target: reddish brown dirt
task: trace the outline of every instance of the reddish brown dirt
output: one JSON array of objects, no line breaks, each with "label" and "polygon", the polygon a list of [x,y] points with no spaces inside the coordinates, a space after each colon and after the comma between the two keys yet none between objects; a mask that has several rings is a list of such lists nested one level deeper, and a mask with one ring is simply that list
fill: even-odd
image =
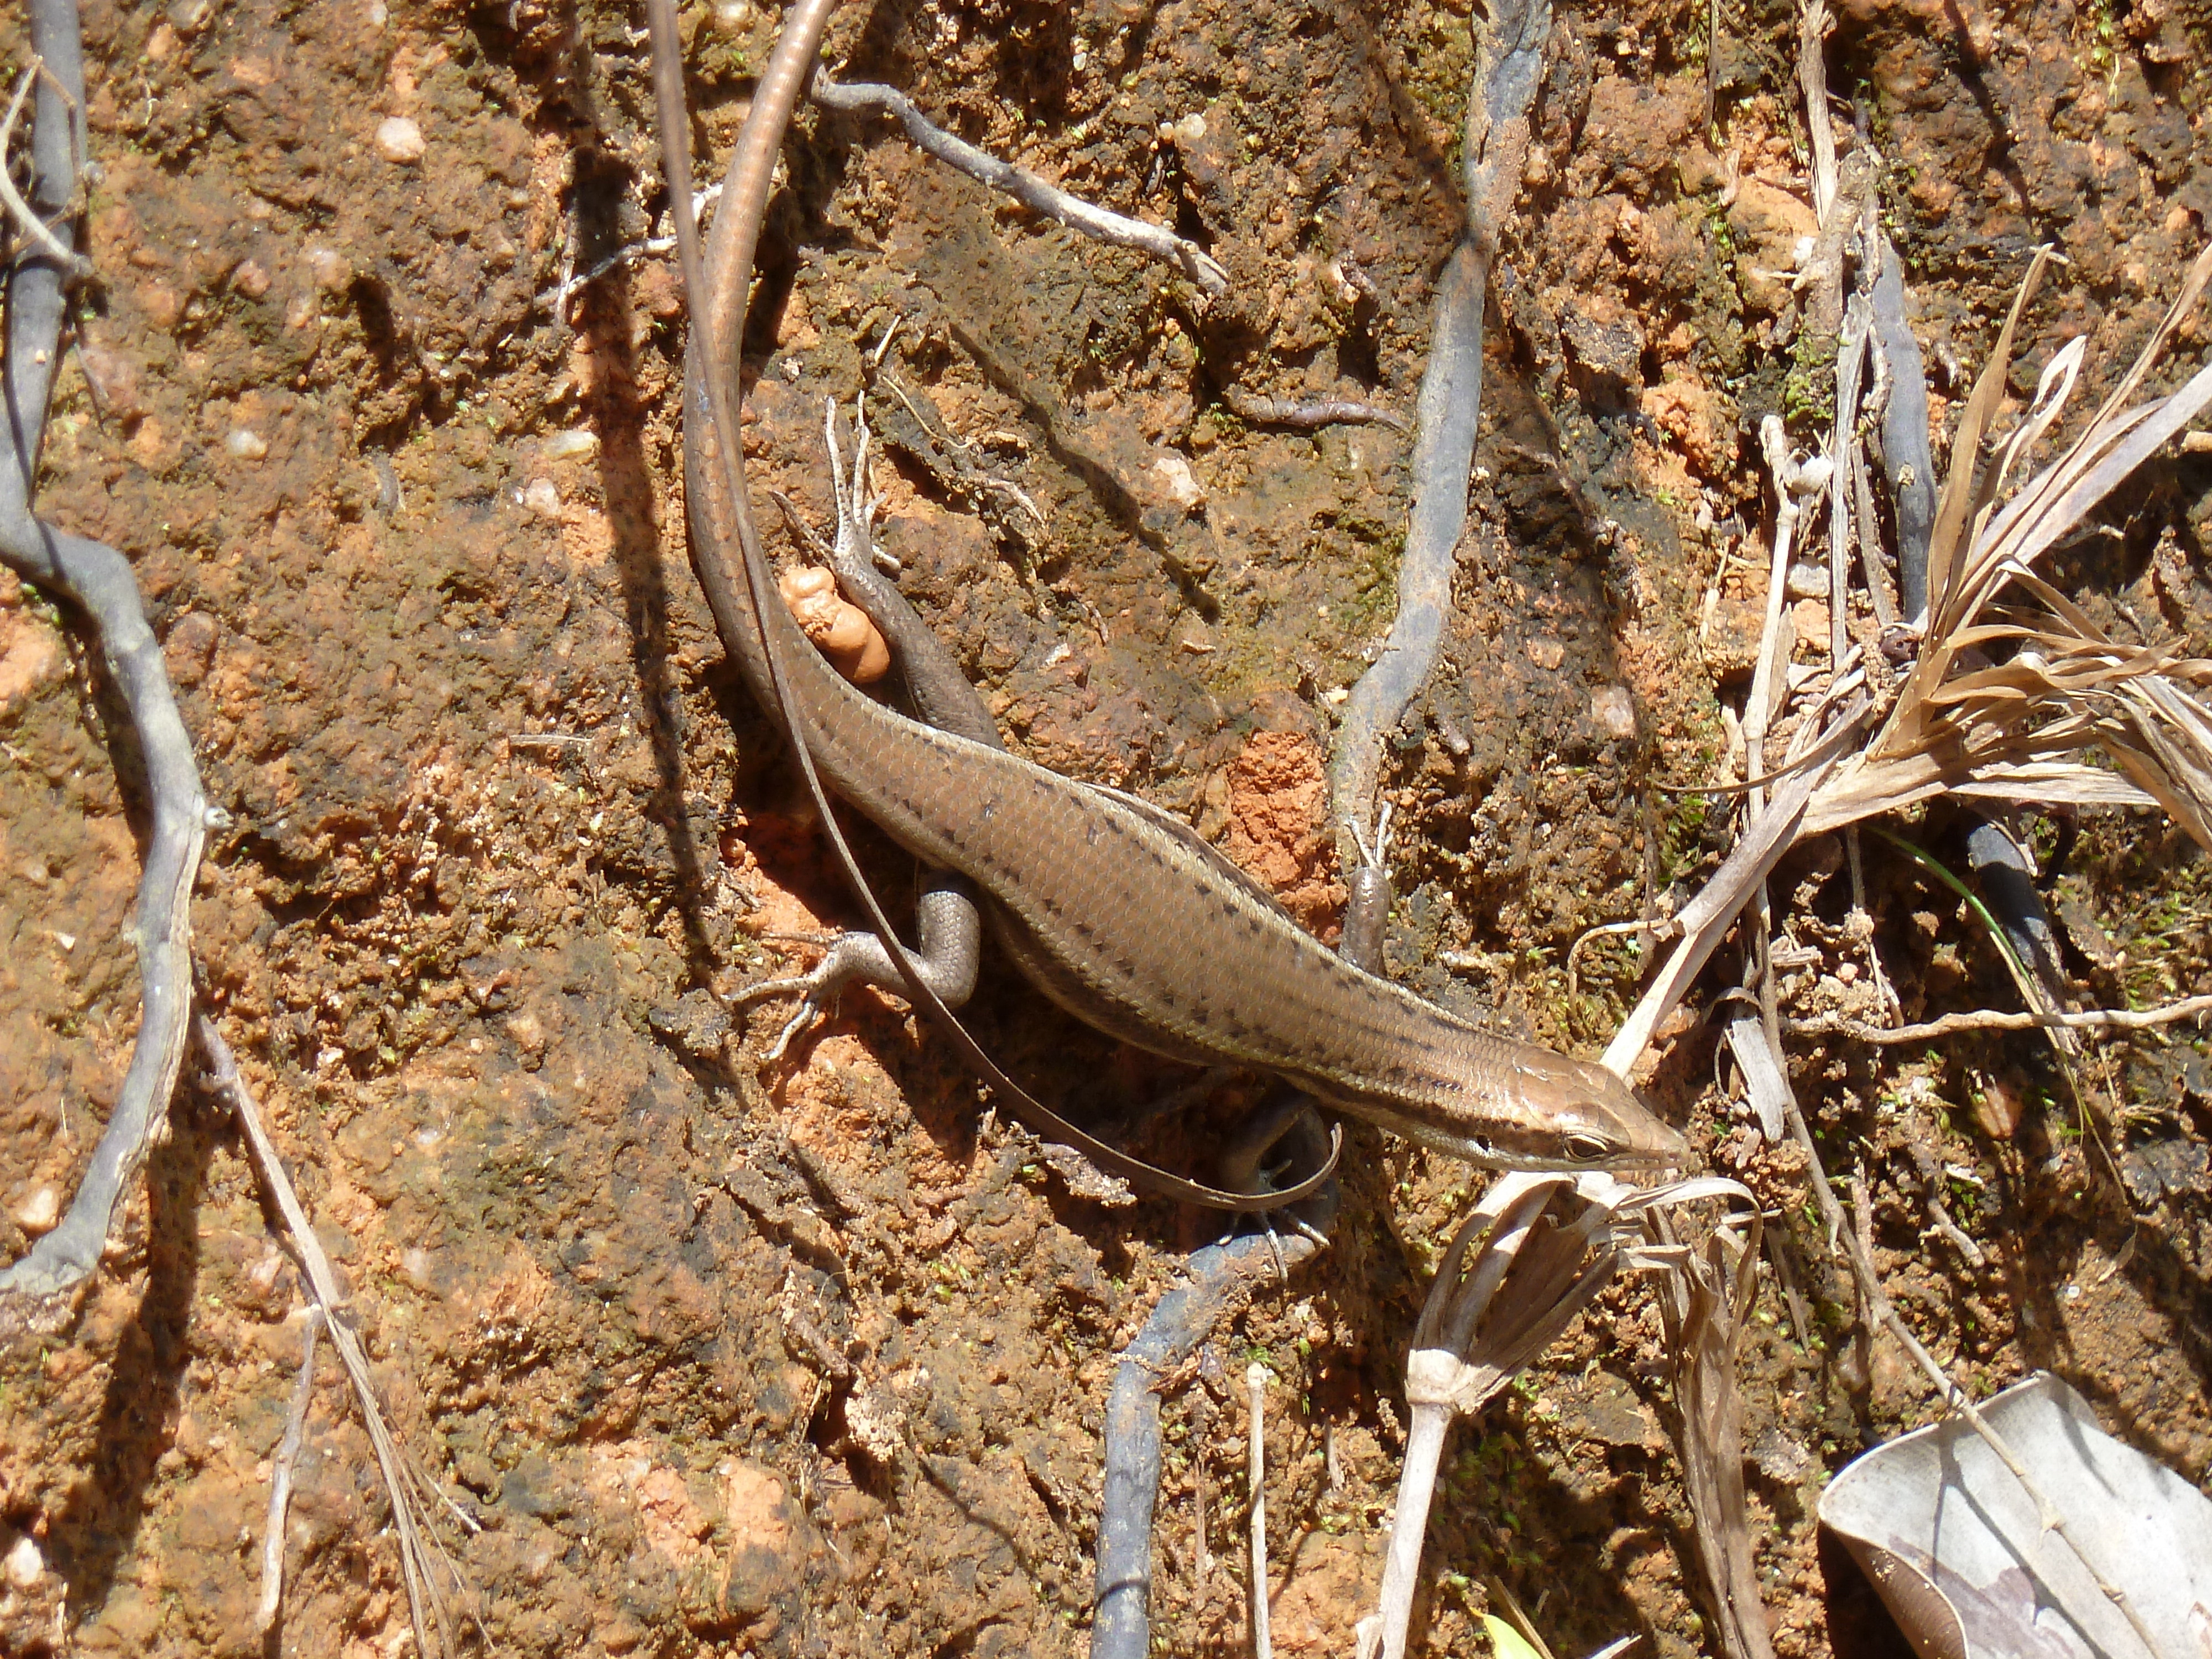
[{"label": "reddish brown dirt", "polygon": [[[210,840],[192,913],[217,1017],[260,1093],[351,1294],[398,1432],[481,1530],[445,1528],[479,1617],[506,1653],[1078,1653],[1085,1645],[1103,1403],[1114,1357],[1205,1229],[1158,1203],[1112,1212],[1068,1195],[1022,1145],[979,1127],[977,1093],[945,1045],[890,1000],[862,994],[775,1065],[713,994],[804,957],[794,936],[852,918],[771,732],[723,663],[687,564],[678,488],[678,289],[648,258],[542,307],[538,295],[650,233],[662,209],[635,17],[521,0],[503,9],[355,0],[301,7],[97,1],[86,18],[101,285],[65,370],[47,447],[43,512],[135,560],[210,794],[235,826]],[[1469,63],[1465,5],[884,3],[838,19],[830,56],[975,139],[1111,204],[1179,223],[1231,269],[1225,300],[995,204],[872,123],[807,114],[787,149],[750,340],[747,447],[757,483],[828,514],[820,421],[902,319],[888,365],[1042,520],[893,443],[885,543],[908,588],[1036,759],[1183,812],[1285,893],[1318,930],[1339,890],[1317,770],[1338,701],[1388,624],[1409,486],[1406,440],[1382,428],[1247,430],[1218,402],[1224,384],[1410,408],[1425,349],[1430,284],[1455,230],[1458,115]],[[1641,913],[1648,882],[1695,881],[1726,843],[1718,811],[1646,787],[1707,774],[1764,577],[1757,420],[1800,416],[1803,345],[1785,272],[1812,221],[1788,15],[1642,1],[1562,18],[1522,217],[1493,292],[1486,410],[1449,659],[1409,726],[1392,967],[1426,993],[1589,1052],[1633,996],[1636,963],[1583,930]],[[0,1586],[0,1651],[249,1653],[269,1462],[300,1353],[298,1283],[216,1107],[190,1088],[110,1256],[65,1324],[0,1347],[0,1556],[28,1537],[41,1571]],[[1939,1053],[1803,1048],[1800,1091],[1828,1132],[1832,1173],[1863,1169],[1892,1291],[1939,1354],[1978,1389],[2051,1365],[2095,1401],[2112,1428],[2201,1482],[2209,1472],[2205,1054],[2189,1033],[2111,1048],[2095,1086],[2118,1086],[2130,1118],[2119,1194],[2075,1134],[2025,1039],[1960,1042]],[[1886,210],[1905,252],[1924,337],[1972,366],[1990,339],[2028,248],[2067,254],[2026,325],[2017,390],[2069,335],[2093,338],[2083,408],[2133,355],[2212,220],[2212,19],[2202,5],[1850,7],[1829,48],[1832,84],[1893,170]],[[1338,1242],[1168,1389],[1156,1618],[1160,1651],[1245,1652],[1239,1385],[1246,1354],[1281,1379],[1270,1398],[1272,1571],[1278,1650],[1340,1653],[1379,1581],[1381,1538],[1403,1441],[1398,1370],[1427,1272],[1477,1182],[1465,1170],[1356,1127]],[[1644,1287],[1616,1286],[1519,1387],[1454,1442],[1429,1542],[1419,1651],[1466,1653],[1494,1579],[1565,1656],[1632,1631],[1666,1659],[1711,1650],[1664,1382],[1659,1319]],[[110,763],[112,710],[50,605],[0,592],[0,1255],[65,1198],[113,1098],[136,1022],[134,801]],[[1744,1353],[1756,1554],[1781,1654],[1831,1651],[1856,1593],[1815,1547],[1811,1507],[1829,1473],[1931,1409],[1919,1382],[1877,1342],[1863,1370],[1796,1155],[1758,1145],[1694,1020],[1669,1028],[1652,1097],[1776,1210],[1805,1334],[1770,1280]],[[327,1358],[289,1527],[292,1581],[276,1651],[361,1656],[404,1651],[406,1609],[368,1446]],[[2057,888],[2086,1004],[2212,988],[2207,865],[2144,821],[2091,824]],[[2062,577],[2102,607],[2195,639],[2212,631],[2212,470],[2168,459],[2108,513]],[[1986,944],[1956,901],[1871,842],[1879,942],[1912,1015],[2013,1005]],[[1073,1026],[1002,972],[974,1024],[988,1045],[1076,1111],[1105,1119],[1182,1079]],[[773,18],[746,0],[688,9],[698,132],[726,156]],[[1791,996],[1833,975],[1848,882],[1814,848],[1777,882],[1821,959]],[[1927,1182],[1988,1255],[1973,1267],[1928,1237]],[[1933,811],[1909,833],[1959,863],[1953,817]],[[389,117],[417,124],[419,161],[380,151]],[[864,842],[887,892],[912,872]]]}]

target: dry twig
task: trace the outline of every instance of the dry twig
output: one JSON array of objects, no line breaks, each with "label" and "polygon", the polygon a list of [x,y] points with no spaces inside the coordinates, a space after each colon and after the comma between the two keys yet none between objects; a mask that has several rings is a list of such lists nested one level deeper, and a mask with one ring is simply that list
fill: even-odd
[{"label": "dry twig", "polygon": [[337,1276],[240,1073],[232,1049],[204,1011],[195,1021],[195,1032],[209,1065],[209,1085],[231,1106],[261,1183],[280,1213],[312,1298],[349,1377],[392,1504],[392,1525],[399,1549],[416,1652],[428,1659],[441,1659],[453,1651],[453,1634],[436,1577],[441,1565],[459,1587],[459,1574],[422,1524],[418,1499],[442,1504],[465,1522],[467,1519],[426,1480],[396,1443],[386,1423],[360,1340],[337,1313],[344,1301]]},{"label": "dry twig", "polygon": [[889,86],[870,83],[838,83],[817,70],[810,94],[815,102],[844,112],[875,109],[895,116],[916,147],[980,182],[1014,198],[1035,211],[1097,240],[1145,252],[1179,269],[1210,296],[1224,294],[1231,286],[1229,273],[1197,245],[1164,228],[1092,204],[972,145],[927,120],[905,94]]},{"label": "dry twig", "polygon": [[315,1363],[325,1319],[319,1303],[307,1309],[302,1358],[289,1414],[286,1431],[272,1460],[270,1494],[267,1508],[261,1562],[261,1589],[256,1617],[257,1628],[264,1638],[275,1628],[281,1611],[284,1572],[285,1534],[295,1464],[303,1443],[306,1423],[313,1395]]},{"label": "dry twig", "polygon": [[1159,1389],[1163,1379],[1176,1373],[1204,1340],[1265,1282],[1314,1255],[1322,1245],[1301,1231],[1276,1241],[1256,1232],[1194,1251],[1186,1267],[1186,1280],[1162,1297],[1146,1325],[1119,1358],[1106,1409],[1100,1522],[1096,1549],[1095,1604],[1091,1651],[1093,1659],[1143,1659],[1150,1652],[1152,1522],[1162,1458]]},{"label": "dry twig", "polygon": [[[72,279],[81,281],[94,274],[90,260],[69,246],[22,196],[15,185],[7,161],[15,125],[29,92],[46,70],[43,58],[34,55],[22,74],[3,117],[0,117],[0,202],[4,202],[9,218],[43,252]],[[63,97],[73,99],[75,95],[66,87],[61,88]]]},{"label": "dry twig", "polygon": [[[158,643],[146,621],[131,562],[108,545],[64,533],[35,517],[33,507],[38,458],[61,337],[66,273],[41,245],[21,251],[8,271],[5,436],[0,436],[0,557],[21,576],[70,603],[88,626],[132,726],[150,797],[152,820],[130,934],[138,954],[143,1014],[120,1094],[64,1218],[19,1261],[0,1271],[0,1291],[52,1302],[94,1271],[130,1182],[163,1124],[186,1043],[191,998],[189,895],[210,814]],[[33,131],[33,204],[58,214],[74,196],[77,178],[71,111],[82,106],[82,59],[74,0],[42,0],[32,7],[32,45],[45,65]]]},{"label": "dry twig", "polygon": [[1256,1361],[1248,1364],[1245,1379],[1249,1402],[1248,1477],[1250,1510],[1251,1620],[1255,1659],[1273,1659],[1267,1584],[1265,1498],[1264,1397],[1269,1374],[1266,1366]]},{"label": "dry twig", "polygon": [[1890,1046],[1932,1042],[1964,1032],[1986,1030],[2148,1030],[2212,1015],[2212,994],[2189,998],[2151,1010],[2095,1010],[2080,1012],[2007,1012],[1984,1010],[1946,1015],[1929,1022],[1892,1028],[1876,1027],[1832,1012],[1784,1020],[1784,1030],[1790,1034],[1812,1036],[1834,1035],[1874,1044]]}]

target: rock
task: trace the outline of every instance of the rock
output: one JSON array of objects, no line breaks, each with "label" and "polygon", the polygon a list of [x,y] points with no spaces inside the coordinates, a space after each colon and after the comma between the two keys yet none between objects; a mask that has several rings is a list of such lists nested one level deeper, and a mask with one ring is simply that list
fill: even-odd
[{"label": "rock", "polygon": [[426,152],[426,143],[418,124],[405,117],[392,117],[380,123],[376,131],[374,142],[378,153],[388,161],[400,165],[412,165],[419,162]]}]

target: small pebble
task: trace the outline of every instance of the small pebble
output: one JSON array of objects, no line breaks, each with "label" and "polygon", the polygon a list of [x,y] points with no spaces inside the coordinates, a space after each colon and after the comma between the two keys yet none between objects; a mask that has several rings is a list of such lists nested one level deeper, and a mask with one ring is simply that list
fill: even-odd
[{"label": "small pebble", "polygon": [[374,144],[379,154],[388,161],[397,164],[411,165],[420,161],[425,153],[426,144],[418,124],[405,117],[392,117],[380,124],[374,136]]},{"label": "small pebble", "polygon": [[325,293],[337,295],[344,293],[353,281],[353,272],[349,261],[336,251],[323,246],[310,246],[304,256],[316,286]]},{"label": "small pebble", "polygon": [[14,1218],[24,1232],[35,1237],[51,1231],[58,1220],[60,1211],[58,1194],[56,1188],[50,1185],[37,1188],[15,1212]]},{"label": "small pebble", "polygon": [[1160,477],[1170,499],[1186,514],[1194,513],[1204,506],[1206,499],[1205,491],[1195,477],[1187,460],[1179,454],[1170,453],[1161,456],[1153,462],[1151,470]]},{"label": "small pebble", "polygon": [[271,279],[267,269],[256,260],[247,259],[240,263],[231,272],[229,283],[233,290],[248,300],[258,300],[266,295],[270,286]]},{"label": "small pebble", "polygon": [[1829,588],[1829,574],[1824,568],[1800,561],[1789,565],[1786,579],[1786,590],[1790,598],[1798,599],[1826,598]]},{"label": "small pebble", "polygon": [[140,286],[138,292],[139,305],[149,322],[157,330],[165,331],[174,327],[182,317],[184,300],[173,287],[158,281],[150,281]]},{"label": "small pebble", "polygon": [[1207,132],[1206,123],[1201,114],[1192,112],[1176,122],[1171,130],[1171,136],[1179,145],[1194,145],[1203,141]]},{"label": "small pebble", "polygon": [[265,458],[269,452],[269,444],[260,434],[248,428],[238,427],[231,429],[224,440],[224,447],[229,454],[240,459],[257,460]]},{"label": "small pebble", "polygon": [[1614,739],[1625,741],[1634,737],[1636,730],[1636,714],[1632,698],[1626,688],[1616,685],[1599,688],[1591,694],[1591,714],[1596,724]]},{"label": "small pebble", "polygon": [[134,361],[125,355],[106,349],[88,340],[79,341],[78,362],[107,416],[123,423],[135,421],[147,413]]},{"label": "small pebble", "polygon": [[598,434],[587,428],[578,428],[567,429],[550,434],[542,444],[541,453],[547,460],[559,460],[586,456],[595,452],[599,446]]},{"label": "small pebble", "polygon": [[37,1584],[45,1574],[46,1567],[42,1553],[34,1540],[27,1535],[19,1539],[5,1557],[4,1568],[8,1581],[17,1589],[27,1589]]},{"label": "small pebble", "polygon": [[173,684],[189,688],[204,681],[219,637],[219,628],[213,617],[197,611],[185,611],[171,624],[162,644],[164,660]]},{"label": "small pebble", "polygon": [[1834,462],[1826,455],[1811,457],[1799,466],[1796,477],[1793,492],[1802,495],[1809,495],[1824,489],[1834,473]]},{"label": "small pebble", "polygon": [[550,520],[556,520],[561,517],[562,501],[558,489],[550,478],[539,477],[531,479],[523,494],[523,506],[532,514]]},{"label": "small pebble", "polygon": [[1816,653],[1827,650],[1831,642],[1830,607],[1820,599],[1801,600],[1792,606],[1790,612],[1796,649]]}]

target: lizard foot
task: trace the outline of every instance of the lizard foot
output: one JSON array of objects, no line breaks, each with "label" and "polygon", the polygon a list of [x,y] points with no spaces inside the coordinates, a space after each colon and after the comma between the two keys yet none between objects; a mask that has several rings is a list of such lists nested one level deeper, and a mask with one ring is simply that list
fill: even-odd
[{"label": "lizard foot", "polygon": [[758,1003],[796,998],[799,1005],[779,1032],[763,1057],[769,1061],[781,1060],[793,1040],[804,1030],[828,1012],[848,982],[867,976],[866,947],[874,944],[872,936],[844,934],[833,940],[820,962],[808,973],[761,981],[743,988],[728,999],[732,1009],[747,1009]]},{"label": "lizard foot", "polygon": [[778,1034],[763,1057],[769,1061],[781,1060],[793,1038],[824,1013],[829,998],[819,983],[821,969],[807,975],[760,981],[740,991],[729,1000],[732,1009],[743,1009],[761,1002],[798,997],[799,1006]]},{"label": "lizard foot", "polygon": [[[1263,1194],[1281,1189],[1285,1175],[1295,1183],[1302,1172],[1319,1168],[1329,1157],[1329,1137],[1317,1113],[1305,1096],[1289,1092],[1252,1112],[1222,1156],[1223,1185],[1237,1192]],[[1320,1244],[1327,1243],[1324,1230],[1334,1218],[1341,1197],[1337,1183],[1333,1180],[1317,1194],[1297,1206],[1261,1212],[1261,1220],[1281,1266],[1276,1218],[1279,1215],[1289,1227]]]}]

